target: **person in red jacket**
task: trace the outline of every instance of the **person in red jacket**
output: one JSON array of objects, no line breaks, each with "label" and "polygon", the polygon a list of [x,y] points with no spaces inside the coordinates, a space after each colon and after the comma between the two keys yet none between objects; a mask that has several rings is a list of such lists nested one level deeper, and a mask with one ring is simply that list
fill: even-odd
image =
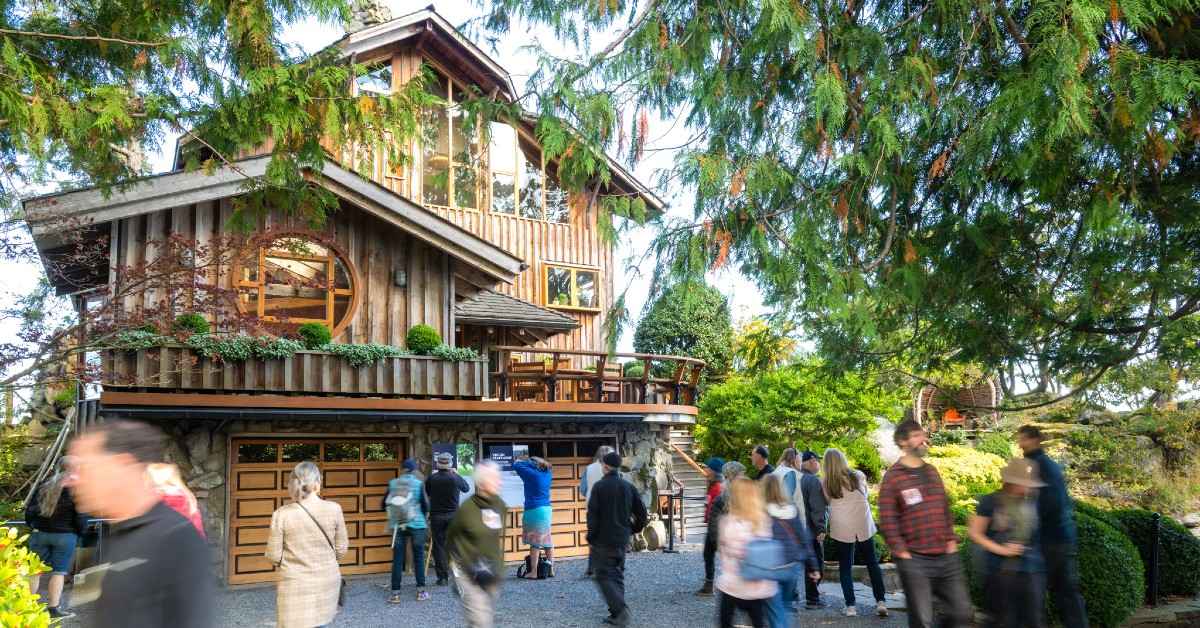
[{"label": "person in red jacket", "polygon": [[[703,554],[705,570],[705,580],[703,586],[695,592],[696,595],[709,596],[714,594],[715,559],[717,552],[717,543],[715,522],[709,519],[714,516],[713,509],[718,497],[722,494],[725,483],[723,472],[725,464],[723,458],[713,457],[707,460],[705,464],[705,472],[708,482],[705,500],[705,521],[708,525],[709,531],[705,538]],[[719,517],[722,513],[718,511],[715,516]]]},{"label": "person in red jacket", "polygon": [[198,531],[202,539],[206,539],[201,515],[196,498],[183,481],[177,466],[171,463],[154,463],[147,466],[147,475],[156,493],[164,504],[189,519]]},{"label": "person in red jacket", "polygon": [[705,522],[708,522],[713,503],[718,495],[722,492],[724,484],[724,479],[722,472],[724,464],[724,459],[717,457],[712,457],[705,462],[705,472],[708,482],[705,504]]}]

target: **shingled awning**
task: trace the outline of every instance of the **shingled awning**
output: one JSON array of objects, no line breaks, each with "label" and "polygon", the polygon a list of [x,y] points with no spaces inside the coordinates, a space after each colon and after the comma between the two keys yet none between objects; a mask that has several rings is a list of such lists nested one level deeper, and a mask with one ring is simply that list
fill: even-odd
[{"label": "shingled awning", "polygon": [[532,329],[551,330],[555,333],[572,330],[581,327],[580,323],[567,314],[488,289],[482,291],[475,297],[458,302],[455,307],[455,320],[460,323],[481,324]]}]

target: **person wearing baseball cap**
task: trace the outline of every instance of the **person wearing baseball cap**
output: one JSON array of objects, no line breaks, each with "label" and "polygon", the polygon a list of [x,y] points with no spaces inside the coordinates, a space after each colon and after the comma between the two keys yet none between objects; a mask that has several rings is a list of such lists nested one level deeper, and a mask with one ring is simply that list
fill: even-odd
[{"label": "person wearing baseball cap", "polygon": [[445,542],[446,532],[460,504],[460,496],[470,491],[469,483],[455,471],[454,458],[449,452],[444,451],[435,455],[436,472],[427,479],[425,488],[430,504],[429,528],[432,539],[432,556],[437,578],[435,586],[446,586],[449,574],[445,550]]},{"label": "person wearing baseball cap", "polygon": [[[823,579],[824,561],[824,542],[827,530],[828,518],[828,505],[822,482],[819,476],[822,457],[811,450],[805,450],[800,455],[800,491],[803,502],[802,511],[806,519],[810,536],[813,554],[817,557],[818,572]],[[827,607],[827,603],[820,596],[819,587],[821,579],[805,578],[805,609],[816,610]]]},{"label": "person wearing baseball cap", "polygon": [[648,517],[646,508],[636,488],[618,474],[623,460],[617,452],[611,452],[602,457],[604,477],[592,488],[587,508],[587,540],[590,550],[590,561],[595,571],[596,583],[608,607],[609,616],[604,618],[605,623],[623,627],[630,623],[630,613],[624,598],[624,577],[626,554],[632,535],[638,533],[645,527]]},{"label": "person wearing baseball cap", "polygon": [[967,521],[968,539],[986,552],[985,567],[985,585],[986,606],[991,617],[991,625],[1041,626],[1045,584],[1045,562],[1040,551],[1039,520],[1035,491],[1047,485],[1040,480],[1038,465],[1034,460],[1013,458],[1001,472],[1001,489],[979,498],[975,514]]}]

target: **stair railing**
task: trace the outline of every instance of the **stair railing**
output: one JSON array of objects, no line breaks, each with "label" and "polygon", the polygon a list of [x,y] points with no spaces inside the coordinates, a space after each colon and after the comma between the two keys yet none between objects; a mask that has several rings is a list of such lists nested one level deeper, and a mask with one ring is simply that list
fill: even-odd
[{"label": "stair railing", "polygon": [[[686,527],[684,503],[684,484],[673,477],[672,478],[679,488],[672,501],[677,500],[680,524],[679,528],[680,543],[686,543]],[[698,472],[703,476],[707,476],[705,469],[700,465],[687,453],[674,443],[670,443],[671,448],[677,453]],[[672,539],[674,535],[670,535]]]}]

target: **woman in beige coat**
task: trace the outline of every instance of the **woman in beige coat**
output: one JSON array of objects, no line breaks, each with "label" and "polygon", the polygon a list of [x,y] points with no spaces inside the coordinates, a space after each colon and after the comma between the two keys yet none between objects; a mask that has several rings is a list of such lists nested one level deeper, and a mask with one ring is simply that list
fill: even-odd
[{"label": "woman in beige coat", "polygon": [[825,451],[823,487],[829,508],[829,536],[834,540],[838,553],[839,573],[846,604],[843,614],[854,617],[857,613],[852,574],[852,568],[856,548],[867,569],[876,603],[876,613],[881,617],[887,617],[883,576],[874,550],[874,536],[877,530],[870,509],[866,479],[863,473],[850,467],[843,452],[834,447]]},{"label": "woman in beige coat", "polygon": [[268,561],[280,569],[277,591],[277,628],[304,628],[323,627],[331,622],[336,614],[341,581],[338,559],[348,552],[348,540],[341,506],[334,502],[322,500],[318,495],[321,478],[320,471],[314,463],[306,461],[297,465],[291,473],[287,487],[293,503],[281,507],[273,513],[266,554]]}]

